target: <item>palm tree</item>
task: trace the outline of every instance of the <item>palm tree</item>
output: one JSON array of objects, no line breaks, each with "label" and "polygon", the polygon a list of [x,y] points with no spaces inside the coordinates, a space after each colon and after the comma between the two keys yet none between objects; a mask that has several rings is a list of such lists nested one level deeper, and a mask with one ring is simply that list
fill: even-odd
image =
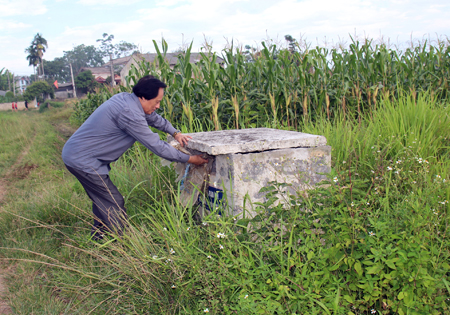
[{"label": "palm tree", "polygon": [[30,45],[30,47],[26,48],[25,51],[28,54],[26,58],[29,62],[29,66],[33,66],[35,77],[36,75],[36,66],[37,66],[39,62],[39,58],[37,50],[32,46],[34,45]]},{"label": "palm tree", "polygon": [[39,33],[37,33],[34,38],[30,46],[26,50],[25,48],[25,52],[29,54],[26,59],[29,60],[29,66],[33,65],[35,68],[39,63],[40,65],[41,75],[45,75],[44,74],[43,55],[46,50],[46,48],[48,48],[47,40],[41,36],[43,35]]}]

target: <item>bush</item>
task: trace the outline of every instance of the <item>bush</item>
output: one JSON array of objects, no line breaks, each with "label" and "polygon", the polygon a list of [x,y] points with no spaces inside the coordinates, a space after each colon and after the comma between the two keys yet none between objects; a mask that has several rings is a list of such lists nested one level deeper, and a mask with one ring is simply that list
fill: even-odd
[{"label": "bush", "polygon": [[[207,312],[217,314],[443,314],[450,312],[450,284],[447,278],[450,272],[449,210],[450,188],[448,184],[449,154],[449,141],[445,135],[450,134],[449,111],[427,97],[416,99],[404,96],[393,104],[388,100],[381,104],[371,119],[360,122],[349,117],[329,121],[320,119],[314,126],[305,125],[303,130],[325,135],[333,149],[333,170],[326,185],[316,189],[291,195],[284,193],[287,184],[272,182],[260,192],[266,194],[267,202],[256,205],[258,216],[251,218],[222,217],[213,213],[198,224],[193,219],[194,208],[183,209],[178,203],[178,192],[171,190],[173,183],[166,181],[173,176],[154,164],[159,160],[138,150],[139,146],[127,153],[126,160],[118,160],[111,174],[117,179],[121,192],[133,201],[128,203],[132,222],[126,233],[113,244],[109,241],[94,247],[82,242],[80,251],[96,264],[75,263],[71,265],[81,276],[79,287],[73,285],[76,275],[65,288],[77,292],[88,284],[99,299],[120,295],[120,303],[115,305],[116,313],[126,313],[130,305],[142,314],[195,314]],[[147,186],[142,177],[150,179]]]},{"label": "bush", "polygon": [[100,84],[96,81],[91,71],[87,70],[89,71],[84,71],[80,73],[76,76],[75,81],[76,87],[86,93],[90,92],[90,93],[94,92],[95,89],[99,87]]},{"label": "bush", "polygon": [[26,100],[31,101],[35,99],[36,98],[38,102],[43,103],[45,99],[49,96],[54,99],[54,90],[47,82],[43,81],[35,81],[37,82],[33,82],[30,86],[29,85],[23,95]]},{"label": "bush", "polygon": [[46,100],[44,103],[39,106],[39,112],[43,112],[50,107],[59,108],[64,107],[64,102],[59,102],[50,100]]}]

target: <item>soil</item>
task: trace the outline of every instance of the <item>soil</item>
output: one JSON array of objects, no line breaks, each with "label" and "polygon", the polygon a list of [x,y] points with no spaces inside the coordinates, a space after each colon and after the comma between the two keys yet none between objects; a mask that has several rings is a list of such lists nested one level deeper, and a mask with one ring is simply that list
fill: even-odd
[{"label": "soil", "polygon": [[7,303],[3,298],[7,292],[7,288],[5,282],[5,275],[13,271],[10,269],[6,269],[0,268],[0,313],[1,315],[8,314],[12,314],[12,310]]}]

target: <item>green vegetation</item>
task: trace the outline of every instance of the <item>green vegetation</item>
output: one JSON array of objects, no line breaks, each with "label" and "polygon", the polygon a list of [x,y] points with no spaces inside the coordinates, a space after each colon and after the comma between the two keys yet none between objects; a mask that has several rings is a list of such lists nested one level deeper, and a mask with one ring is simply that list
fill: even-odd
[{"label": "green vegetation", "polygon": [[49,96],[53,98],[54,96],[54,90],[47,82],[43,81],[35,81],[37,82],[33,82],[30,86],[28,86],[26,90],[23,94],[24,99],[28,100],[29,101],[33,100],[36,98],[38,102],[43,102]]},{"label": "green vegetation", "polygon": [[[71,50],[65,51],[62,57],[58,57],[53,60],[47,60],[43,59],[43,54],[47,45],[47,41],[38,33],[33,40],[30,46],[25,50],[30,66],[38,67],[38,72],[37,77],[51,84],[56,80],[60,82],[70,82],[71,78],[70,65],[72,65],[73,74],[77,75],[83,67],[99,67],[104,65],[105,61],[109,61],[110,53],[114,58],[118,58],[132,54],[138,47],[134,44],[123,41],[113,44],[114,35],[109,35],[104,33],[103,38],[96,41],[100,43],[99,47],[81,44],[76,46]],[[119,73],[122,66],[114,66],[114,72]],[[32,79],[35,78],[37,76],[32,74]]]},{"label": "green vegetation", "polygon": [[13,74],[8,70],[4,68],[0,69],[0,90],[5,91],[10,91],[11,87],[13,87]]},{"label": "green vegetation", "polygon": [[[207,310],[212,314],[371,314],[372,309],[379,314],[444,314],[450,312],[448,275],[450,271],[449,210],[450,189],[448,185],[449,109],[427,93],[415,99],[412,94],[401,94],[397,100],[380,100],[377,110],[361,119],[338,116],[331,120],[319,116],[315,122],[302,123],[300,130],[326,136],[332,148],[333,167],[328,186],[286,197],[279,206],[275,204],[276,193],[284,183],[275,183],[264,189],[271,197],[266,204],[256,205],[259,215],[251,220],[211,215],[199,223],[192,219],[194,209],[183,209],[177,202],[177,192],[173,171],[160,165],[159,158],[137,144],[113,166],[111,175],[125,197],[132,224],[123,238],[98,244],[89,241],[90,206],[83,190],[74,178],[64,171],[59,155],[62,143],[49,124],[69,119],[68,108],[52,109],[41,116],[36,112],[25,113],[21,117],[2,112],[2,131],[7,137],[8,156],[1,156],[1,174],[8,172],[23,149],[29,146],[28,154],[12,169],[24,169],[25,165],[38,165],[25,176],[13,179],[16,190],[10,191],[0,218],[1,256],[19,260],[18,273],[11,278],[10,293],[11,304],[18,314],[41,313],[84,314],[198,314]],[[22,134],[11,133],[21,123]]]},{"label": "green vegetation", "polygon": [[282,123],[284,128],[298,129],[300,121],[314,120],[319,116],[325,115],[330,118],[339,113],[355,115],[359,120],[377,109],[381,100],[385,98],[396,99],[402,91],[409,91],[415,100],[422,93],[429,91],[438,99],[448,99],[449,93],[450,45],[442,42],[435,46],[425,44],[400,52],[390,49],[383,45],[374,45],[370,40],[363,43],[356,41],[351,43],[347,49],[328,49],[317,47],[301,51],[279,50],[274,46],[269,46],[263,43],[263,48],[257,52],[241,52],[232,48],[223,51],[224,65],[216,63],[216,55],[209,52],[202,53],[202,59],[195,64],[189,63],[191,47],[178,57],[178,63],[172,69],[164,56],[169,48],[163,40],[161,48],[154,44],[159,56],[153,65],[143,60],[139,66],[132,69],[127,79],[130,86],[143,75],[150,74],[157,76],[168,84],[164,101],[163,113],[177,123],[185,125],[188,131],[201,124],[203,130],[258,127],[266,123],[267,116],[273,117],[273,121]]},{"label": "green vegetation", "polygon": [[100,84],[96,81],[91,71],[81,71],[75,78],[75,86],[79,89],[83,91],[85,93],[91,92],[91,93],[96,89],[94,88],[98,88]]},{"label": "green vegetation", "polygon": [[[190,50],[180,57],[174,70],[163,60],[167,47],[164,42],[158,68],[145,62],[128,77],[130,86],[99,90],[76,103],[74,107],[49,108],[43,112],[0,113],[2,144],[0,174],[6,179],[7,195],[0,212],[0,257],[14,265],[17,271],[9,277],[9,301],[17,314],[326,314],[448,314],[450,310],[450,215],[449,211],[450,123],[448,100],[448,46],[414,48],[400,55],[384,47],[353,43],[348,51],[329,53],[322,49],[278,51],[272,46],[250,56],[225,51],[226,65],[221,68],[207,52],[196,66],[188,63]],[[68,120],[81,123],[102,103],[114,94],[129,89],[137,77],[156,73],[169,84],[161,112],[184,131],[253,127],[274,127],[324,135],[332,149],[332,170],[325,184],[306,193],[299,191],[294,195],[279,194],[287,184],[274,182],[262,189],[269,201],[252,205],[259,215],[253,218],[234,218],[212,214],[199,222],[193,219],[196,208],[183,208],[178,201],[178,190],[173,169],[162,166],[158,157],[137,143],[113,165],[110,175],[125,198],[130,224],[124,236],[94,243],[88,237],[92,217],[89,200],[81,186],[63,167],[60,152],[69,129]]]},{"label": "green vegetation", "polygon": [[59,108],[64,107],[65,103],[64,102],[60,102],[52,100],[47,100],[42,104],[40,105],[38,111],[41,113],[45,111],[49,108]]},{"label": "green vegetation", "polygon": [[38,32],[33,39],[29,47],[24,50],[28,54],[26,58],[29,62],[29,66],[33,66],[35,72],[36,66],[38,69],[37,76],[44,76],[44,70],[43,55],[46,51],[46,48],[48,48],[48,44],[46,39]]}]

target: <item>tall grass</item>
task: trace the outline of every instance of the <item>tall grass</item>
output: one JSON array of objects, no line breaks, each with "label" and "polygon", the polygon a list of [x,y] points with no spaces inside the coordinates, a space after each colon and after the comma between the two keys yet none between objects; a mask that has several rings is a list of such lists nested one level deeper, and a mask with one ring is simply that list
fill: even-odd
[{"label": "tall grass", "polygon": [[[71,234],[58,254],[49,260],[37,255],[34,259],[60,267],[51,269],[51,277],[44,282],[57,288],[58,296],[68,301],[66,313],[124,314],[285,314],[444,314],[450,311],[448,274],[450,270],[449,211],[450,188],[448,184],[449,151],[447,135],[450,131],[448,109],[429,94],[415,95],[410,92],[396,99],[382,98],[377,103],[377,109],[358,117],[335,115],[328,120],[326,111],[312,123],[307,121],[297,127],[302,131],[325,135],[332,148],[332,171],[327,185],[308,192],[289,196],[278,205],[275,201],[277,191],[283,189],[283,183],[273,183],[264,190],[272,202],[256,205],[258,215],[252,219],[244,218],[237,220],[212,214],[199,223],[193,220],[194,209],[180,207],[173,171],[169,168],[160,166],[158,158],[137,145],[116,163],[111,174],[127,200],[131,225],[123,237],[110,239],[100,244],[92,243],[81,233]],[[83,203],[87,213],[81,216],[88,219],[90,211]],[[71,209],[59,203],[58,208]]]},{"label": "tall grass", "polygon": [[142,60],[132,67],[126,79],[127,86],[90,95],[86,100],[80,100],[76,107],[76,117],[81,123],[105,100],[115,93],[130,90],[140,77],[150,74],[157,76],[169,85],[160,111],[175,124],[186,127],[189,132],[195,131],[194,125],[205,130],[235,128],[250,128],[266,126],[268,117],[284,128],[297,130],[300,120],[314,121],[323,114],[329,119],[341,112],[345,116],[357,117],[359,122],[378,107],[380,100],[388,98],[395,99],[406,91],[412,95],[413,101],[429,90],[437,100],[448,100],[450,59],[450,49],[447,41],[439,41],[433,46],[426,42],[400,51],[369,40],[361,41],[351,39],[351,43],[346,47],[329,49],[307,45],[294,51],[286,50],[263,42],[260,50],[249,53],[232,46],[222,51],[223,64],[217,63],[218,55],[208,50],[200,53],[201,57],[196,63],[189,63],[192,45],[179,55],[177,65],[171,66],[165,57],[168,50],[168,44],[163,40],[161,47],[154,43],[158,56],[153,63]]},{"label": "tall grass", "polygon": [[[167,44],[163,41],[161,50],[154,41],[158,56],[153,64],[143,60],[130,71],[127,81],[130,88],[142,75],[153,74],[167,83],[165,107],[170,107],[164,110],[170,112],[172,121],[192,127],[192,116],[197,118],[206,126],[217,125],[217,119],[224,128],[247,128],[264,125],[268,114],[288,128],[297,126],[299,118],[314,120],[318,116],[325,115],[328,119],[339,112],[358,116],[360,123],[363,114],[376,110],[378,104],[382,98],[396,98],[404,91],[409,91],[414,101],[421,94],[429,90],[439,100],[448,98],[449,42],[439,42],[434,46],[425,43],[407,49],[403,52],[391,49],[383,45],[377,45],[369,40],[362,42],[352,39],[351,44],[346,48],[327,49],[318,47],[295,51],[283,50],[262,43],[262,49],[250,55],[232,47],[222,52],[223,64],[217,63],[217,55],[209,52],[201,53],[201,58],[195,65],[188,62],[191,51],[191,47],[178,57],[178,62],[172,69],[165,58],[168,48]],[[217,99],[220,103],[219,110],[215,112]],[[240,115],[246,118],[240,120]]]}]

